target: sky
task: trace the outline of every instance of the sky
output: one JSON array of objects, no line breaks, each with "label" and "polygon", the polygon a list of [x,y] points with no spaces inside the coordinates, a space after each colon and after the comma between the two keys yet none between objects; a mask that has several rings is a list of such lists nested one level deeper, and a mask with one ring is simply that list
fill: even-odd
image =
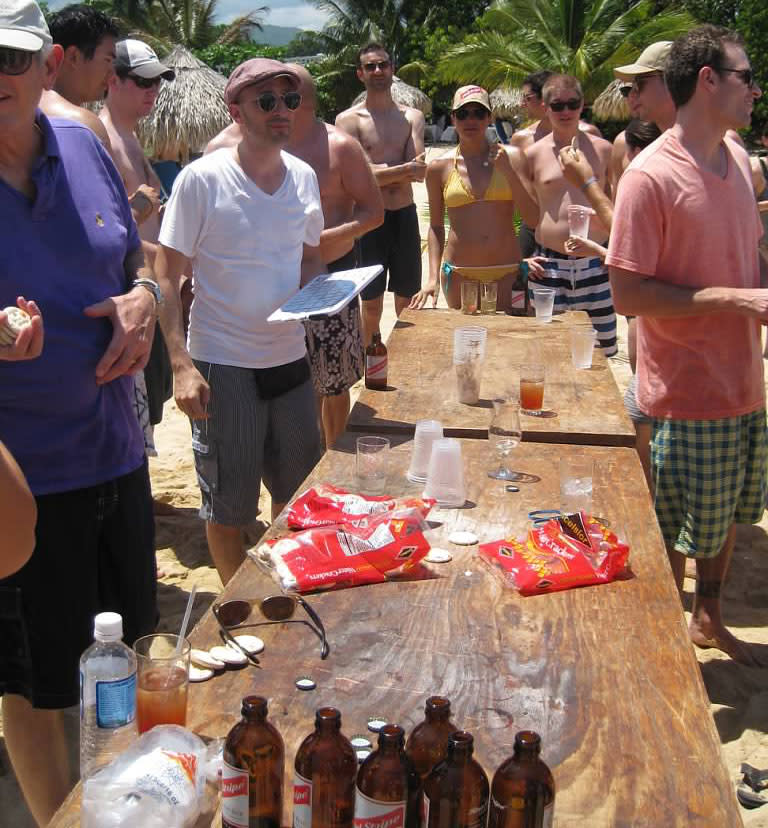
[{"label": "sky", "polygon": [[271,10],[263,17],[263,22],[271,25],[288,26],[304,29],[321,30],[327,18],[326,14],[308,3],[291,0],[219,0],[218,7],[218,16],[224,22],[260,6],[267,6]]}]

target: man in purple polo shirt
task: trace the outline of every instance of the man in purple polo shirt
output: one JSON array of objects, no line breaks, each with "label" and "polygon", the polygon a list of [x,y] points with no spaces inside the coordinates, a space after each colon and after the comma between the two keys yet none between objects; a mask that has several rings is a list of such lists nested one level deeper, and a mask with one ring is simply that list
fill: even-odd
[{"label": "man in purple polo shirt", "polygon": [[143,264],[140,242],[122,183],[105,150],[89,130],[74,122],[50,120],[36,108],[43,89],[51,86],[56,71],[47,26],[34,0],[1,0],[0,17],[0,308],[16,304],[33,314],[33,327],[12,345],[0,346],[0,435],[17,460],[37,501],[36,547],[28,563],[15,574],[0,581],[0,691],[3,695],[4,739],[22,790],[37,823],[46,825],[68,792],[72,781],[61,710],[78,703],[78,657],[92,639],[93,615],[106,609],[122,613],[127,642],[153,630],[156,615],[153,523],[148,476],[141,433],[132,406],[132,376],[145,365],[152,341],[156,303],[162,299]]}]

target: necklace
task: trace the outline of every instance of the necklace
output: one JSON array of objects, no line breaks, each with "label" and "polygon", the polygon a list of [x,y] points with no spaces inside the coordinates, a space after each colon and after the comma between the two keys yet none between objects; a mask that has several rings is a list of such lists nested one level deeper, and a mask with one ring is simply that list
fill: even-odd
[{"label": "necklace", "polygon": [[[484,154],[485,158],[481,163],[482,167],[487,168],[489,167],[491,154],[491,150],[490,145],[487,150]],[[478,159],[482,157],[481,155],[471,156],[468,157],[465,153],[461,153],[461,156],[464,160],[466,165],[467,160],[473,160]]]}]

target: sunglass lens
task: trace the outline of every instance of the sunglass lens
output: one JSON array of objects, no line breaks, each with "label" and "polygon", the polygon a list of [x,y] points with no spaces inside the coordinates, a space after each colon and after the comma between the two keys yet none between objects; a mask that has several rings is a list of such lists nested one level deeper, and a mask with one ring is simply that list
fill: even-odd
[{"label": "sunglass lens", "polygon": [[296,92],[288,92],[282,97],[286,107],[290,110],[296,110],[299,106],[301,102],[301,97],[300,93]]},{"label": "sunglass lens", "polygon": [[277,97],[272,93],[263,93],[258,99],[259,107],[265,112],[270,112],[275,109],[277,102]]},{"label": "sunglass lens", "polygon": [[281,621],[289,619],[294,614],[296,603],[292,597],[285,595],[275,595],[266,597],[261,601],[260,608],[262,613],[268,620],[275,621]]},{"label": "sunglass lens", "polygon": [[33,53],[15,49],[7,48],[0,48],[0,73],[10,75],[17,75],[24,74],[29,68],[32,62]]},{"label": "sunglass lens", "polygon": [[227,627],[235,626],[243,623],[249,616],[251,609],[249,602],[240,600],[233,600],[217,605],[216,613],[221,624]]}]

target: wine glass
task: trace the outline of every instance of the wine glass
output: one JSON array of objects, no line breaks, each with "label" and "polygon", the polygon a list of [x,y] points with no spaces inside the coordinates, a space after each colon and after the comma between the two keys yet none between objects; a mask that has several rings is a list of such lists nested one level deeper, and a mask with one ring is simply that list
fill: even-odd
[{"label": "wine glass", "polygon": [[497,468],[488,472],[488,476],[492,478],[507,481],[513,481],[521,479],[522,475],[508,467],[507,459],[512,452],[519,444],[522,438],[522,433],[519,414],[519,401],[515,398],[498,398],[493,400],[494,411],[489,430],[489,438],[493,443],[499,463]]}]

